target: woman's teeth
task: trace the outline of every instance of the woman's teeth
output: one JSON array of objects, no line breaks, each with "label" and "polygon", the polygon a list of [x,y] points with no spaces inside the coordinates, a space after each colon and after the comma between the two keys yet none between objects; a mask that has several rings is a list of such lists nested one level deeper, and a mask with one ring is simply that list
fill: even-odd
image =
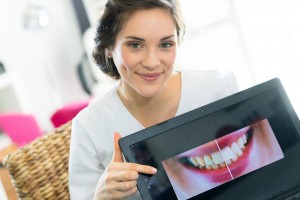
[{"label": "woman's teeth", "polygon": [[244,135],[229,145],[219,151],[213,152],[212,154],[208,155],[193,157],[188,157],[190,164],[201,169],[217,169],[226,167],[226,164],[229,165],[233,162],[237,161],[239,156],[240,158],[243,154],[243,150],[245,149],[245,144],[247,143],[247,139],[246,135]]}]

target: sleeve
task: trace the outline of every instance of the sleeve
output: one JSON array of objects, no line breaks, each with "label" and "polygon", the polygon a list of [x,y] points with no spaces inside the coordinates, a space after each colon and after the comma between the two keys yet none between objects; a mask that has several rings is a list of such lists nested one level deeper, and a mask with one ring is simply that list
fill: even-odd
[{"label": "sleeve", "polygon": [[91,139],[87,132],[84,128],[80,123],[80,121],[75,118],[72,123],[72,129],[70,145],[69,166],[69,186],[70,196],[72,200],[89,200],[93,199],[96,187],[100,178],[104,171],[104,167],[99,158],[97,152]]}]

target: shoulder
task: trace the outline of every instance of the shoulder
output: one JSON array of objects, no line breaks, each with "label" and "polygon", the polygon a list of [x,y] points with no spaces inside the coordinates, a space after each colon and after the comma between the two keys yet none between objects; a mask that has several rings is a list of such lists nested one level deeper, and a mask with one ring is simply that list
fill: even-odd
[{"label": "shoulder", "polygon": [[204,70],[206,71],[189,70],[185,70],[181,71],[183,83],[195,88],[208,87],[212,89],[218,90],[218,88],[224,90],[222,89],[227,89],[231,91],[236,91],[238,90],[238,86],[235,75],[230,71]]},{"label": "shoulder", "polygon": [[71,146],[75,149],[82,148],[85,156],[86,153],[96,156],[100,159],[104,166],[108,164],[111,157],[111,153],[113,148],[113,139],[112,135],[116,128],[117,117],[116,112],[117,102],[115,99],[114,89],[104,96],[93,99],[90,104],[77,115],[72,121]]},{"label": "shoulder", "polygon": [[[116,118],[116,110],[118,102],[116,99],[116,89],[114,88],[105,95],[103,96],[94,98],[86,108],[79,112],[77,116],[73,120],[73,127],[83,130],[88,134],[91,139],[95,139],[112,133],[115,125],[114,123]],[[76,130],[74,134],[79,134]]]},{"label": "shoulder", "polygon": [[233,80],[235,81],[235,75],[230,71],[226,71],[208,70],[202,70],[204,71],[196,70],[183,70],[179,72],[181,72],[182,76],[187,78],[187,80],[195,81],[199,81],[204,82],[209,81],[209,82],[217,80],[221,81],[228,80],[226,81]]},{"label": "shoulder", "polygon": [[235,77],[232,72],[222,72],[215,70],[200,71],[194,70],[181,70],[182,86],[182,104],[183,112],[199,107],[230,95],[236,93],[238,90],[238,85]]},{"label": "shoulder", "polygon": [[114,109],[117,103],[116,98],[116,88],[114,88],[105,95],[100,97],[95,97],[86,108],[81,111],[76,117],[77,120],[82,121],[98,120],[98,119],[103,117],[108,118],[106,117],[111,117],[115,114],[115,110]]}]

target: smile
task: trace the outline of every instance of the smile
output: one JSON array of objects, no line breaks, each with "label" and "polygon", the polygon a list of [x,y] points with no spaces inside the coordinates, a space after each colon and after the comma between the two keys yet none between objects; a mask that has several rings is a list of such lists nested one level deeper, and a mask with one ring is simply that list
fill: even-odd
[{"label": "smile", "polygon": [[197,167],[201,169],[217,169],[226,167],[226,164],[229,165],[233,162],[236,162],[240,156],[241,157],[243,155],[243,151],[245,148],[246,143],[247,145],[247,138],[246,134],[245,134],[236,141],[229,145],[219,151],[213,152],[212,154],[208,155],[201,156],[195,157],[189,157],[187,158],[189,162],[192,166]]},{"label": "smile", "polygon": [[183,155],[177,160],[184,165],[183,166],[196,173],[200,173],[205,176],[212,181],[217,182],[223,181],[230,180],[237,177],[248,166],[250,158],[250,154],[252,147],[252,136],[253,128],[248,127],[237,131],[222,138],[217,139],[209,143],[196,148],[189,151]]}]

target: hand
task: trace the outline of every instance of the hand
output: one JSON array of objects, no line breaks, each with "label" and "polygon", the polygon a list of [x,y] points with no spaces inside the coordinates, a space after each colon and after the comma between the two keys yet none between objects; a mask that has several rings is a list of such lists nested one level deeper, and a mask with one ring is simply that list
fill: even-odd
[{"label": "hand", "polygon": [[113,156],[112,160],[104,172],[99,181],[94,198],[96,200],[109,200],[120,199],[129,196],[133,194],[137,191],[137,186],[138,173],[155,174],[157,170],[154,168],[149,166],[132,163],[125,163],[123,159],[122,152],[119,145],[118,141],[121,137],[119,133],[114,133],[114,149]]}]

